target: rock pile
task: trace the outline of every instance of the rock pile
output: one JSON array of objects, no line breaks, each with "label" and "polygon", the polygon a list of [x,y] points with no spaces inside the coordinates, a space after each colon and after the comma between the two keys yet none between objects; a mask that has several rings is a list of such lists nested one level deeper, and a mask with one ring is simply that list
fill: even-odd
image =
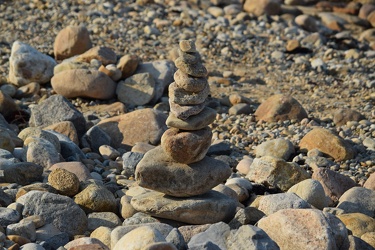
[{"label": "rock pile", "polygon": [[[175,81],[170,85],[169,89],[171,112],[166,122],[169,128],[163,135],[161,139],[161,145],[147,152],[137,166],[135,174],[139,185],[156,191],[134,197],[131,202],[136,210],[149,213],[159,217],[197,224],[211,223],[227,219],[234,213],[237,202],[215,191],[209,191],[214,187],[223,182],[230,176],[231,170],[227,163],[205,156],[211,144],[212,133],[208,125],[214,121],[216,115],[216,111],[204,105],[209,92],[209,86],[206,79],[207,71],[201,61],[200,55],[197,51],[192,41],[184,40],[180,42],[179,57],[174,61],[178,69],[174,76]],[[218,211],[209,210],[214,206]],[[212,212],[214,216],[206,216]],[[168,196],[180,197],[176,199]],[[189,215],[185,214],[190,211]]]}]

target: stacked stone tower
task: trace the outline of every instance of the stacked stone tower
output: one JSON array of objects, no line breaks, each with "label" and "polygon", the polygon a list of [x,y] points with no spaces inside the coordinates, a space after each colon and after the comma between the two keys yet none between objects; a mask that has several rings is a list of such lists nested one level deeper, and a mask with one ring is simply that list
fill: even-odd
[{"label": "stacked stone tower", "polygon": [[[229,202],[225,196],[210,190],[227,179],[232,172],[227,163],[205,156],[211,144],[212,133],[208,125],[212,123],[216,116],[216,111],[204,105],[209,94],[209,86],[207,80],[207,70],[202,63],[200,55],[197,51],[193,42],[185,40],[180,42],[179,57],[175,60],[175,64],[178,69],[174,76],[174,81],[169,88],[170,114],[166,123],[169,128],[163,135],[161,139],[161,145],[147,152],[137,167],[135,175],[137,181],[140,186],[163,193],[154,194],[168,204],[168,196],[198,198],[201,202],[205,200],[212,203],[226,201],[222,204],[230,205],[233,212],[236,207],[235,203]],[[183,218],[172,218],[155,212],[155,208],[148,208],[139,204],[145,205],[145,199],[149,201],[152,194],[147,194],[147,197],[135,197],[132,201],[133,206],[138,210],[151,213],[155,216],[188,222]],[[173,209],[183,206],[185,199],[179,199],[173,198]],[[227,217],[227,212],[220,212]],[[206,220],[201,222],[208,223]],[[166,209],[165,205],[162,209]]]}]

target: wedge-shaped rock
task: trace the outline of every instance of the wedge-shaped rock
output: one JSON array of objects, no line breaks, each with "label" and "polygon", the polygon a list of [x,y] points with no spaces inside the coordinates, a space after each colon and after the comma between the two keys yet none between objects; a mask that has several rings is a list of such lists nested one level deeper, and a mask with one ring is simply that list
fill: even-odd
[{"label": "wedge-shaped rock", "polygon": [[132,198],[131,203],[136,210],[147,213],[156,217],[170,219],[191,224],[210,224],[222,221],[228,221],[233,218],[236,208],[237,202],[227,196],[216,191],[210,191],[205,194],[198,196],[186,198],[179,198],[171,197],[162,193],[154,191],[152,191]]},{"label": "wedge-shaped rock", "polygon": [[215,120],[216,116],[216,111],[213,109],[206,107],[198,114],[197,115],[193,115],[184,120],[180,119],[178,119],[172,112],[168,117],[166,123],[168,127],[172,127],[184,130],[198,130],[203,128],[207,126],[213,122]]},{"label": "wedge-shaped rock", "polygon": [[184,164],[176,162],[166,154],[160,146],[147,152],[144,156],[142,160],[138,163],[135,175],[137,181],[140,186],[162,192],[169,195],[177,197],[186,197],[203,194],[207,192],[217,185],[226,180],[231,175],[231,170],[229,166],[222,161],[216,160],[209,157],[205,157],[201,161],[190,164]]}]

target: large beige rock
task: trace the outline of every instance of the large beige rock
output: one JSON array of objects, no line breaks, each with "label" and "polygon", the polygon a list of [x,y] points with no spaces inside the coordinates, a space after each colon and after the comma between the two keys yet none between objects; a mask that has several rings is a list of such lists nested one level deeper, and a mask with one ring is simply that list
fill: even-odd
[{"label": "large beige rock", "polygon": [[337,161],[341,161],[351,159],[355,156],[355,150],[344,140],[340,137],[329,130],[324,128],[315,128],[306,134],[302,139],[299,145],[301,150],[305,150],[309,151],[313,149],[317,149],[321,152],[333,158]]},{"label": "large beige rock", "polygon": [[265,14],[270,15],[277,15],[280,13],[281,9],[281,5],[279,1],[275,0],[246,0],[243,6],[243,9],[247,12],[255,14],[256,16],[260,16]]},{"label": "large beige rock", "polygon": [[49,82],[53,74],[53,68],[55,67],[56,63],[54,59],[46,55],[45,55],[28,45],[19,41],[15,41],[12,46],[11,55],[9,59],[9,63],[10,67],[9,72],[9,81],[17,86],[22,86],[32,82],[37,82],[43,84]]},{"label": "large beige rock", "polygon": [[166,242],[165,238],[164,237],[158,230],[148,226],[143,226],[135,229],[124,235],[116,244],[113,249],[114,250],[138,250],[143,249],[148,245],[152,243],[162,242]]},{"label": "large beige rock", "polygon": [[305,110],[302,106],[297,100],[292,97],[281,94],[277,94],[272,96],[262,103],[257,109],[254,114],[256,118],[259,122],[261,120],[267,122],[274,122],[279,121],[290,120],[294,119],[299,121],[305,118],[307,118],[307,114]]},{"label": "large beige rock", "polygon": [[281,249],[313,249],[338,250],[348,246],[348,235],[346,227],[338,218],[331,214],[312,209],[283,209],[262,219],[258,222],[258,226],[262,229],[269,235],[271,239],[275,241]]},{"label": "large beige rock", "polygon": [[103,186],[98,186],[94,184],[89,184],[86,188],[76,195],[74,197],[74,202],[80,206],[84,211],[88,213],[93,212],[117,212],[117,202],[113,194],[107,189]]},{"label": "large beige rock", "polygon": [[61,72],[55,75],[51,80],[51,84],[54,90],[59,94],[67,98],[81,97],[85,97],[99,99],[110,99],[114,97],[116,89],[116,83],[109,77],[105,74],[99,71],[94,70],[78,69],[73,70],[69,70]]},{"label": "large beige rock", "polygon": [[92,47],[91,38],[90,40],[89,32],[86,27],[81,25],[82,26],[68,26],[61,30],[57,35],[55,39],[54,46],[54,52],[56,60],[62,60],[73,56],[78,55],[83,53]]},{"label": "large beige rock", "polygon": [[279,158],[275,158],[270,156],[265,156],[261,158],[255,158],[252,163],[249,171],[246,178],[257,183],[277,188],[285,192],[291,187],[297,183],[306,179],[310,177],[305,170],[298,166],[298,164],[292,163],[287,162]]},{"label": "large beige rock", "polygon": [[361,187],[353,187],[345,192],[340,198],[337,208],[343,209],[346,213],[357,213],[357,212],[365,214],[375,219],[375,191]]},{"label": "large beige rock", "polygon": [[319,181],[311,179],[307,179],[305,180],[300,182],[291,187],[287,192],[292,192],[296,194],[301,198],[306,201],[310,204],[317,208],[322,210],[324,207],[328,206],[328,198],[325,193],[325,191],[322,185]]},{"label": "large beige rock", "polygon": [[159,191],[175,197],[187,197],[195,195],[199,195],[207,192],[214,187],[227,179],[231,173],[230,167],[222,161],[219,161],[209,157],[205,157],[201,161],[189,164],[178,163],[174,161],[168,156],[160,146],[147,152],[137,166],[135,174],[135,177],[139,185],[143,187]]},{"label": "large beige rock", "polygon": [[164,113],[150,108],[145,108],[147,109],[142,109],[118,116],[117,116],[102,120],[97,126],[104,130],[112,139],[112,146],[116,148],[123,147],[127,147],[134,146],[138,142],[142,142],[151,144],[156,145],[160,143],[161,136],[167,128],[165,124],[167,117]]},{"label": "large beige rock", "polygon": [[147,213],[155,217],[170,219],[183,222],[190,224],[198,224],[215,223],[221,221],[228,221],[232,219],[235,214],[237,203],[235,200],[215,191],[210,191],[202,195],[184,198],[180,198],[172,197],[156,191],[152,191],[144,194],[133,197],[131,203],[136,210]]},{"label": "large beige rock", "polygon": [[91,238],[95,238],[99,240],[104,244],[110,249],[111,243],[111,235],[112,229],[108,227],[103,226],[99,226],[101,227],[96,228],[90,235]]},{"label": "large beige rock", "polygon": [[187,164],[200,161],[204,158],[211,144],[212,133],[210,128],[207,127],[200,130],[185,132],[187,131],[179,131],[179,129],[173,128],[168,129],[163,135],[161,139],[161,145],[165,153],[172,158],[177,162]]},{"label": "large beige rock", "polygon": [[341,214],[336,216],[345,224],[345,225],[352,233],[355,236],[360,238],[362,235],[368,232],[375,232],[375,219],[372,218],[364,214],[360,213],[349,213],[347,214]]},{"label": "large beige rock", "polygon": [[91,179],[90,171],[88,169],[83,163],[76,161],[78,162],[63,162],[57,163],[51,166],[50,170],[52,171],[56,169],[64,169],[76,175],[79,181],[85,181],[89,179]]}]

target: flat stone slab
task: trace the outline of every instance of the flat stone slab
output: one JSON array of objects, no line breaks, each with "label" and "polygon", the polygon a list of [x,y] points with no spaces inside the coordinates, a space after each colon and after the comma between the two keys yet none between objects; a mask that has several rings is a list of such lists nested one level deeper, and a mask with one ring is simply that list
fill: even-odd
[{"label": "flat stone slab", "polygon": [[190,224],[210,224],[222,221],[227,221],[233,218],[235,214],[237,202],[227,196],[216,191],[212,190],[202,195],[186,198],[175,198],[156,191],[153,191],[133,197],[130,204],[138,211],[147,213],[153,216],[183,222]]},{"label": "flat stone slab", "polygon": [[215,120],[216,116],[216,112],[215,110],[208,107],[205,107],[199,114],[190,116],[186,119],[184,120],[177,118],[172,112],[168,117],[166,123],[167,127],[173,127],[184,130],[198,130],[203,128],[207,126],[213,122]]},{"label": "flat stone slab", "polygon": [[201,161],[189,164],[185,164],[176,162],[163,151],[162,147],[158,146],[145,154],[142,160],[138,163],[135,174],[135,178],[140,186],[165,193],[166,194],[177,197],[186,197],[203,194],[207,192],[217,185],[226,180],[231,175],[231,169],[226,163],[206,156]]}]

